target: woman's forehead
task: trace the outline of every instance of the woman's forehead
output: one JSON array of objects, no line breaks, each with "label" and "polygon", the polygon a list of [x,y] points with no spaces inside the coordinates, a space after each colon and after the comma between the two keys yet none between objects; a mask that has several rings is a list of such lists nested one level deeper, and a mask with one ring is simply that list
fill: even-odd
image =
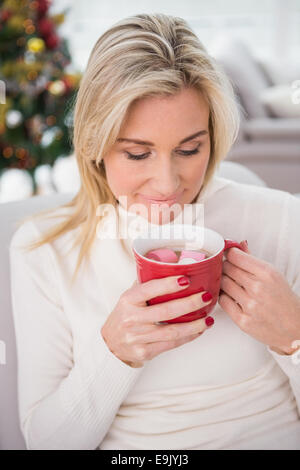
[{"label": "woman's forehead", "polygon": [[187,137],[196,132],[208,130],[209,108],[204,98],[195,91],[193,95],[189,93],[167,97],[151,97],[141,100],[133,105],[126,117],[120,131],[118,139],[139,139],[154,143],[155,138],[166,133],[170,134],[175,133],[178,141]]}]

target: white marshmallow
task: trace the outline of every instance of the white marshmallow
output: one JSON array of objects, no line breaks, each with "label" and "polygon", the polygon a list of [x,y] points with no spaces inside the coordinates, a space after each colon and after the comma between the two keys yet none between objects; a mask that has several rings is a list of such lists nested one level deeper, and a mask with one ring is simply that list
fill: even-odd
[{"label": "white marshmallow", "polygon": [[191,258],[183,258],[176,264],[190,264],[198,262],[195,259]]}]

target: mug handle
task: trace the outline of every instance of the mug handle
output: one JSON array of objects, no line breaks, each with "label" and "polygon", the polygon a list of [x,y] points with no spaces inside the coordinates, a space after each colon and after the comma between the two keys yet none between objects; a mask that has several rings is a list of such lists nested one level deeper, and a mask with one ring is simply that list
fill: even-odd
[{"label": "mug handle", "polygon": [[224,242],[225,242],[224,251],[232,247],[236,247],[242,250],[243,251],[240,243],[237,242],[229,239],[225,239]]}]

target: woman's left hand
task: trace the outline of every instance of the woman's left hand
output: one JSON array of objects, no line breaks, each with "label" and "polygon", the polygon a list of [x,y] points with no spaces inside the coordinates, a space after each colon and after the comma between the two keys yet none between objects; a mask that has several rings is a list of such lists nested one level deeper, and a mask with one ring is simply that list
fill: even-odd
[{"label": "woman's left hand", "polygon": [[299,349],[300,339],[300,297],[295,294],[281,273],[276,270],[270,263],[252,256],[244,240],[241,244],[244,251],[234,247],[223,253],[226,259],[223,263],[223,271],[220,294],[218,303],[237,325],[242,330],[259,341],[267,345],[278,354],[291,354]]}]

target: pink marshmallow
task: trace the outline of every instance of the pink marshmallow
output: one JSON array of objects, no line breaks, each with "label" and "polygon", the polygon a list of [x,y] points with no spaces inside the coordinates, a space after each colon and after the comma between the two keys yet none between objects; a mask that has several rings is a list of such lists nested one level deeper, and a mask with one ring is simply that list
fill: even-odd
[{"label": "pink marshmallow", "polygon": [[170,263],[177,263],[178,259],[178,258],[176,254],[173,250],[169,249],[156,249],[148,252],[145,256],[147,258],[152,259],[156,261]]},{"label": "pink marshmallow", "polygon": [[205,259],[206,255],[203,253],[195,251],[183,250],[182,250],[180,255],[179,262],[183,259],[186,258],[191,258],[195,260],[196,262],[201,261],[204,259]]}]

